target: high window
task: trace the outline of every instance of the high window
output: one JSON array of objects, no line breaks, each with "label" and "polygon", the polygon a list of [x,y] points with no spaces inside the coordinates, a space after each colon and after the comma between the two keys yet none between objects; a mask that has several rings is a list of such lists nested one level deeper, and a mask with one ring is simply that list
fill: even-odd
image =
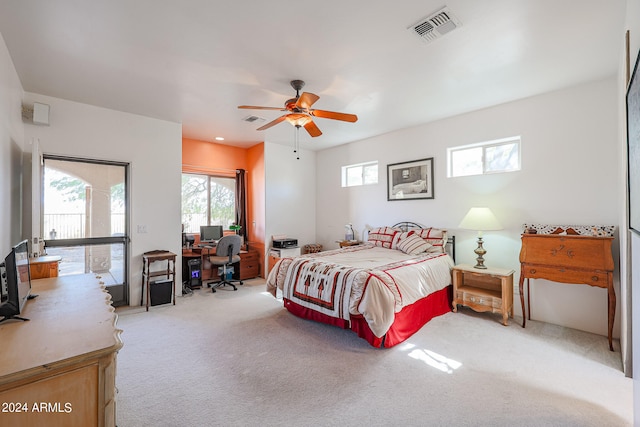
[{"label": "high window", "polygon": [[196,174],[182,174],[182,222],[185,233],[199,233],[201,225],[222,225],[225,230],[235,221],[235,178]]},{"label": "high window", "polygon": [[362,185],[377,184],[378,180],[378,161],[369,162],[350,165],[342,167],[342,187],[360,186]]},{"label": "high window", "polygon": [[448,171],[447,177],[455,177],[496,173],[508,172],[520,170],[521,163],[520,148],[520,136],[449,148],[447,150]]}]

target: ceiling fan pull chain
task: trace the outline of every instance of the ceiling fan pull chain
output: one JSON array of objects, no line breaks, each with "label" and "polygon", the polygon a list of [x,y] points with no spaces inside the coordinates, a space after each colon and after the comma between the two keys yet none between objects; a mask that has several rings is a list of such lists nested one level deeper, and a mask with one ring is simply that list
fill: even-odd
[{"label": "ceiling fan pull chain", "polygon": [[295,125],[294,130],[294,153],[296,153],[296,157],[298,161],[300,159],[299,154],[299,135],[300,125]]}]

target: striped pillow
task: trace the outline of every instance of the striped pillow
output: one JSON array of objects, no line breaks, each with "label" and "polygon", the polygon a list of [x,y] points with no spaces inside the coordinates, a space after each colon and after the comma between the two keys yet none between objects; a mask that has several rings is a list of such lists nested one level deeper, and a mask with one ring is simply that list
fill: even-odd
[{"label": "striped pillow", "polygon": [[430,228],[413,229],[414,233],[421,237],[424,240],[432,246],[428,250],[428,252],[437,252],[441,253],[446,251],[444,249],[447,239],[447,229],[442,229],[434,228],[430,227]]},{"label": "striped pillow", "polygon": [[391,249],[393,244],[395,235],[398,231],[396,229],[389,227],[381,227],[370,230],[368,237],[368,241],[372,242],[376,246],[378,246]]},{"label": "striped pillow", "polygon": [[404,232],[401,230],[397,230],[397,232],[394,237],[392,242],[391,249],[398,249],[398,243],[402,240],[413,234],[412,230],[408,232]]},{"label": "striped pillow", "polygon": [[415,234],[412,234],[407,237],[399,241],[398,246],[397,244],[398,249],[407,254],[416,255],[425,252],[432,246],[419,236]]}]

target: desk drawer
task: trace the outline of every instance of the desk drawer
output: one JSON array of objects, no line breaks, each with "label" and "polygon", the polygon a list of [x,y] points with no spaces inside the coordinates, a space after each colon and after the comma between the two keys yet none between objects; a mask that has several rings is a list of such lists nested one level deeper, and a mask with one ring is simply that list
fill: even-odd
[{"label": "desk drawer", "polygon": [[608,273],[601,271],[585,271],[562,267],[530,266],[525,265],[523,268],[524,277],[534,279],[544,279],[563,283],[584,284],[605,288],[608,286]]},{"label": "desk drawer", "polygon": [[255,251],[251,251],[246,253],[241,253],[240,270],[240,279],[243,280],[253,278],[259,276],[260,272],[259,253]]}]

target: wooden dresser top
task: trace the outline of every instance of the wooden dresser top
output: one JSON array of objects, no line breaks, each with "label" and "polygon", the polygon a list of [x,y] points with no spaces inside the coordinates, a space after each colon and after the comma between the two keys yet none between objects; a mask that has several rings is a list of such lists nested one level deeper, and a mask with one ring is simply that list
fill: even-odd
[{"label": "wooden dresser top", "polygon": [[111,298],[95,274],[89,274],[32,280],[32,294],[38,294],[37,298],[26,302],[24,309],[20,316],[30,319],[29,321],[12,320],[0,323],[0,342],[3,348],[0,354],[0,385],[15,380],[17,376],[34,375],[56,367],[76,363],[84,358],[93,358],[116,351],[121,348],[120,331],[115,326],[117,317],[114,308],[110,305]]}]

